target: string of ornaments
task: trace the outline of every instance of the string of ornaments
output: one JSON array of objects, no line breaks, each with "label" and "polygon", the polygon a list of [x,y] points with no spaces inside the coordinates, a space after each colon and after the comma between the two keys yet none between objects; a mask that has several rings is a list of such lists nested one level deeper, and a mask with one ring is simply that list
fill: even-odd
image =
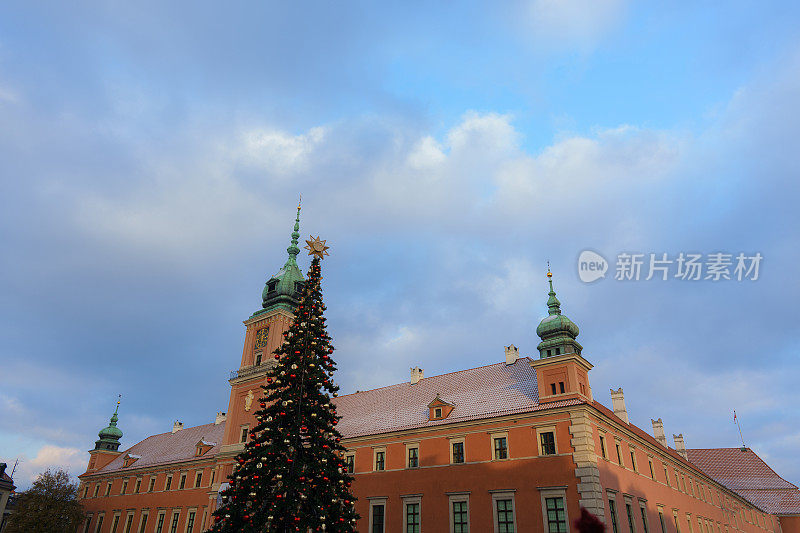
[{"label": "string of ornaments", "polygon": [[274,352],[274,363],[267,373],[255,417],[258,423],[249,432],[243,451],[236,457],[228,488],[222,492],[222,505],[215,511],[212,531],[217,533],[266,531],[279,533],[315,531],[342,533],[353,533],[358,516],[354,509],[355,499],[351,492],[352,478],[346,471],[343,460],[345,449],[341,444],[341,436],[336,427],[339,421],[334,401],[339,389],[331,379],[336,366],[332,356],[334,350],[326,330],[321,285],[321,262],[329,247],[318,237],[306,241],[312,261],[293,323],[284,334],[283,344]]}]

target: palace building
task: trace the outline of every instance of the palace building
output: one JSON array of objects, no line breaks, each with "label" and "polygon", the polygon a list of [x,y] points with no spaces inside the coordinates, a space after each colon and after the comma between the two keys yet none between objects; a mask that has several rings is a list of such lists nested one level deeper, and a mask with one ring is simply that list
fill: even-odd
[{"label": "palace building", "polygon": [[[521,357],[515,345],[506,346],[502,357],[485,366],[425,378],[422,368],[411,369],[410,381],[335,398],[348,470],[353,473],[359,533],[485,533],[574,531],[573,523],[583,507],[604,521],[610,533],[690,533],[769,532],[800,533],[800,490],[781,478],[749,448],[686,449],[682,435],[674,435],[673,447],[668,444],[661,419],[652,421],[652,435],[629,422],[622,388],[611,391],[611,409],[596,400],[590,384],[591,358],[577,340],[579,327],[563,314],[550,278],[546,316],[535,329],[540,340],[535,357]],[[170,431],[149,437],[122,451],[117,410],[91,450],[87,471],[81,475],[80,499],[89,515],[81,531],[95,533],[185,533],[206,531],[239,451],[256,423],[254,413],[271,357],[291,322],[304,280],[298,265],[299,207],[287,259],[280,271],[265,283],[261,308],[244,321],[244,348],[239,368],[230,375],[231,392],[228,408],[207,424],[186,428],[178,421]]]}]

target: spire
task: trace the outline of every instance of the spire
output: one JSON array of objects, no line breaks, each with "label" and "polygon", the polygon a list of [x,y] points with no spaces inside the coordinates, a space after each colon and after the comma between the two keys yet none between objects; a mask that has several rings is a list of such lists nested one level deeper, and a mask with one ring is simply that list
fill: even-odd
[{"label": "spire", "polygon": [[537,347],[542,358],[557,355],[572,353],[581,354],[582,346],[575,340],[580,330],[569,318],[562,314],[560,304],[553,286],[551,270],[548,263],[547,277],[549,286],[547,305],[548,309],[548,316],[543,319],[538,326],[536,332],[542,341]]},{"label": "spire", "polygon": [[549,315],[561,315],[560,302],[557,298],[553,287],[552,278],[552,274],[548,265],[547,276],[550,290],[548,294],[549,297],[547,302],[548,312]]},{"label": "spire", "polygon": [[114,413],[112,414],[109,425],[98,433],[99,439],[96,443],[95,449],[102,449],[115,451],[119,448],[120,444],[119,440],[123,434],[121,430],[117,428],[119,403],[121,402],[121,395],[119,395]]},{"label": "spire", "polygon": [[301,207],[300,201],[297,207],[296,217],[291,236],[291,244],[287,249],[288,257],[282,269],[267,281],[262,292],[262,309],[255,312],[251,317],[266,312],[279,306],[292,312],[299,301],[299,297],[302,291],[304,279],[296,260],[297,256],[300,252],[298,245],[300,235],[299,230],[299,222]]},{"label": "spire", "polygon": [[298,202],[296,218],[292,233],[291,234],[291,243],[287,250],[289,257],[284,267],[288,266],[292,264],[296,265],[296,258],[300,251],[298,244],[300,235],[299,230],[299,220],[301,208],[302,197],[300,197],[300,201]]}]

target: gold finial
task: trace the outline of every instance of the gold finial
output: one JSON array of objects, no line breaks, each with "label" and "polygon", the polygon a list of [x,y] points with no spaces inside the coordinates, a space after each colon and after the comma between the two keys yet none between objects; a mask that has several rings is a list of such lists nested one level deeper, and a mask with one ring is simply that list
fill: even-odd
[{"label": "gold finial", "polygon": [[322,240],[318,237],[314,238],[313,236],[308,240],[306,240],[307,246],[305,246],[305,249],[309,250],[309,255],[317,256],[321,259],[323,259],[325,255],[330,255],[327,251],[330,247],[326,245],[326,240]]},{"label": "gold finial", "polygon": [[297,210],[300,211],[302,202],[302,194],[300,194],[299,197],[298,205]]},{"label": "gold finial", "polygon": [[548,271],[547,269],[547,274],[546,274],[548,278],[552,278],[552,274],[550,268],[550,263],[551,262],[547,261],[547,265]]}]

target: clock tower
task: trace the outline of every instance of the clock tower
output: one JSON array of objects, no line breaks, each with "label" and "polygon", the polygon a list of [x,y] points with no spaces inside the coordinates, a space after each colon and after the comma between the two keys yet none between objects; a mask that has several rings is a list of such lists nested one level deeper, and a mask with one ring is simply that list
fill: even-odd
[{"label": "clock tower", "polygon": [[291,245],[287,248],[288,258],[282,268],[266,282],[262,295],[262,307],[243,322],[246,328],[243,352],[240,367],[232,372],[229,380],[231,391],[220,458],[227,456],[231,459],[243,449],[243,444],[248,437],[248,433],[256,424],[254,413],[258,408],[258,400],[262,395],[261,386],[269,369],[275,365],[273,353],[283,341],[283,334],[290,326],[294,318],[294,312],[303,290],[305,281],[295,259],[300,251],[298,247],[300,206],[298,205],[296,218],[291,238]]}]

